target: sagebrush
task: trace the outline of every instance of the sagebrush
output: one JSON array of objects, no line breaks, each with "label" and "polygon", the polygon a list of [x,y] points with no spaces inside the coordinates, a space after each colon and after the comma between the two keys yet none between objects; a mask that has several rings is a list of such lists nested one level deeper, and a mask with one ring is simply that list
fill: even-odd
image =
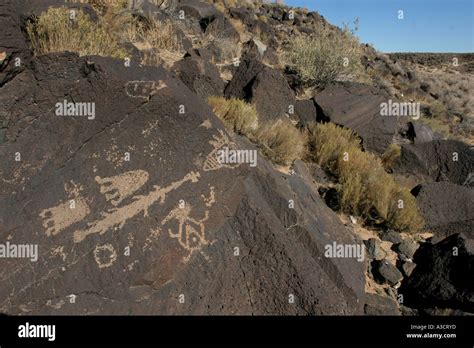
[{"label": "sagebrush", "polygon": [[308,137],[309,153],[309,159],[319,164],[338,178],[338,184],[337,188],[340,196],[340,204],[343,211],[360,216],[369,221],[379,224],[383,223],[389,227],[401,231],[418,231],[423,227],[424,223],[414,197],[409,190],[396,182],[392,176],[385,171],[381,159],[374,155],[363,151],[360,146],[360,141],[353,132],[333,124],[314,124],[309,127]]},{"label": "sagebrush", "polygon": [[44,12],[37,18],[28,22],[26,28],[34,53],[38,55],[54,52],[62,52],[66,51],[75,52],[82,56],[87,55],[107,56],[124,59],[127,55],[126,50],[121,46],[118,40],[114,35],[110,34],[105,23],[101,20],[94,22],[90,19],[88,15],[79,10],[72,10],[63,8],[51,8]]}]

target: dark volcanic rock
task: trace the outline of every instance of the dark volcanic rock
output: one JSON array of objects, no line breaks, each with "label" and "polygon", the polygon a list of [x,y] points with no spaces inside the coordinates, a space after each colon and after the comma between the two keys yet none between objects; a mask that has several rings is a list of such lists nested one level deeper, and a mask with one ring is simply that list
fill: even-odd
[{"label": "dark volcanic rock", "polygon": [[225,16],[214,6],[198,0],[177,0],[177,10],[185,12],[185,16],[189,16],[198,21],[202,31],[208,33],[212,25],[212,31],[219,32],[222,38],[232,38],[237,40],[239,36],[238,32],[233,27]]},{"label": "dark volcanic rock", "polygon": [[[67,53],[39,56],[0,89],[2,124],[6,129],[0,151],[2,166],[0,242],[38,244],[39,254],[33,268],[29,259],[1,259],[0,312],[10,314],[293,314],[363,314],[365,265],[354,259],[325,258],[326,244],[362,244],[319,197],[303,168],[290,177],[278,172],[264,159],[258,156],[258,167],[219,164],[215,155],[222,147],[253,148],[248,142],[230,136],[202,98],[193,93],[173,74],[160,67],[125,67],[122,61],[98,57],[82,57]],[[94,105],[94,112],[85,116],[62,116],[55,113],[63,101]],[[295,208],[289,208],[289,199],[294,200]],[[76,295],[75,303],[70,302],[70,295]]]},{"label": "dark volcanic rock", "polygon": [[377,153],[382,154],[393,140],[399,129],[397,117],[380,116],[381,103],[387,102],[389,97],[384,91],[365,85],[357,83],[343,82],[345,83],[333,83],[315,96],[316,103],[320,106],[326,117],[329,117],[330,121],[348,128],[352,129],[360,135],[363,140],[364,148]]},{"label": "dark volcanic rock", "polygon": [[439,138],[432,130],[428,125],[423,124],[414,122],[410,122],[408,125],[409,129],[408,130],[408,137],[416,144],[433,141],[434,140],[440,140]]},{"label": "dark volcanic rock", "polygon": [[419,247],[419,244],[415,242],[409,240],[405,240],[395,246],[395,251],[401,255],[402,255],[409,259],[412,259],[416,251]]},{"label": "dark volcanic rock", "polygon": [[437,182],[439,183],[422,184],[413,189],[413,193],[415,194],[418,206],[426,222],[426,228],[433,230],[438,238],[443,238],[452,234],[459,233],[464,233],[470,238],[474,238],[474,188],[470,187],[457,185],[445,182]]},{"label": "dark volcanic rock", "polygon": [[372,271],[376,280],[383,283],[387,283],[390,285],[394,285],[403,279],[403,275],[400,272],[396,267],[386,260],[380,261],[374,261],[372,264]]},{"label": "dark volcanic rock", "polygon": [[307,100],[296,100],[294,107],[294,114],[290,116],[296,120],[303,126],[305,126],[313,122],[317,122],[317,111],[316,106],[313,99]]},{"label": "dark volcanic rock", "polygon": [[382,250],[380,241],[374,238],[370,238],[370,239],[364,241],[367,251],[367,256],[371,259],[379,260],[383,260],[386,256],[386,253]]},{"label": "dark volcanic rock", "polygon": [[399,308],[397,302],[392,299],[387,297],[374,294],[366,294],[366,303],[364,307],[364,311],[366,315],[402,315]]},{"label": "dark volcanic rock", "polygon": [[288,114],[291,107],[294,107],[295,103],[295,96],[282,73],[277,70],[265,67],[255,78],[249,89],[250,93],[249,101],[256,105],[259,116],[262,121],[272,120],[283,117]]},{"label": "dark volcanic rock", "polygon": [[389,229],[380,233],[380,236],[381,240],[386,241],[388,241],[394,244],[397,244],[402,242],[402,238],[401,238],[399,233],[393,230]]},{"label": "dark volcanic rock", "polygon": [[282,117],[289,113],[291,105],[294,109],[296,99],[294,94],[283,74],[278,71],[263,65],[255,55],[255,53],[244,57],[232,79],[225,90],[225,96],[229,98],[232,97],[242,99],[255,104],[261,121],[273,120]]},{"label": "dark volcanic rock", "polygon": [[472,179],[474,175],[474,150],[468,145],[462,142],[454,140],[438,140],[434,141],[411,145],[403,145],[401,149],[401,155],[394,168],[397,173],[414,175],[420,177],[424,180],[435,181],[448,181],[460,185],[465,185],[474,186],[474,180]]},{"label": "dark volcanic rock", "polygon": [[184,59],[175,63],[171,70],[174,71],[187,87],[197,94],[206,99],[210,96],[222,96],[225,87],[225,83],[221,78],[218,69],[213,65],[209,63],[208,58],[210,57],[210,53],[202,50],[193,50],[184,57]]},{"label": "dark volcanic rock", "polygon": [[227,86],[225,90],[225,96],[229,98],[233,97],[244,100],[248,100],[251,96],[250,91],[251,85],[256,77],[265,67],[255,55],[245,55],[242,59],[237,70],[234,74],[232,79]]},{"label": "dark volcanic rock", "polygon": [[462,234],[455,234],[436,244],[427,244],[416,253],[415,258],[417,266],[410,277],[403,282],[400,291],[404,296],[406,305],[417,308],[431,308],[435,307],[457,309],[468,312],[474,312],[474,272],[474,240],[468,238]]},{"label": "dark volcanic rock", "polygon": [[416,267],[416,265],[414,262],[406,261],[407,262],[403,262],[401,266],[401,269],[404,275],[404,276],[409,277],[413,272]]}]

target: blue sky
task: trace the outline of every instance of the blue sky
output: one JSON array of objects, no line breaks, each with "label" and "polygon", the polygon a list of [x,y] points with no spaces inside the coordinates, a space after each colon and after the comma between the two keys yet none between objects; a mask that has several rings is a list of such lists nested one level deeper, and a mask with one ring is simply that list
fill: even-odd
[{"label": "blue sky", "polygon": [[[358,35],[363,43],[372,43],[378,50],[385,52],[474,52],[474,0],[285,0],[286,5],[304,7],[320,12],[330,23],[340,26],[345,22],[350,22],[358,16],[360,22]],[[398,20],[398,10],[404,10],[404,20]]]}]

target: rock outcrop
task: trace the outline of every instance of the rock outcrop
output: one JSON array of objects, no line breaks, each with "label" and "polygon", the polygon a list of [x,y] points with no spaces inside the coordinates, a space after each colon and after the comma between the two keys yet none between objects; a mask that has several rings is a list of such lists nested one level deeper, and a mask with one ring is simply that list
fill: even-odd
[{"label": "rock outcrop", "polygon": [[457,309],[465,312],[474,313],[474,284],[472,276],[474,272],[474,240],[468,238],[462,234],[455,234],[436,244],[427,244],[416,253],[415,257],[416,267],[410,277],[403,282],[399,292],[404,296],[406,305],[421,309],[438,308]]},{"label": "rock outcrop", "polygon": [[357,83],[345,82],[343,83],[333,83],[315,96],[315,100],[317,104],[322,110],[324,114],[330,121],[351,129],[355,131],[362,138],[364,148],[371,151],[381,154],[385,152],[386,148],[392,143],[399,130],[399,121],[397,117],[389,116],[381,116],[380,112],[382,103],[387,103],[389,98],[385,92],[369,86]]},{"label": "rock outcrop", "polygon": [[463,233],[470,238],[474,238],[474,187],[461,186],[447,182],[435,182],[437,183],[424,184],[417,186],[412,191],[416,196],[417,204],[426,222],[426,227],[436,233],[437,238],[443,238],[456,233]]},{"label": "rock outcrop", "polygon": [[[3,135],[0,151],[3,161],[0,209],[3,213],[0,232],[1,243],[38,245],[37,262],[27,259],[1,259],[0,313],[12,314],[363,314],[365,264],[354,259],[325,257],[325,247],[334,244],[362,244],[324,203],[313,186],[311,176],[304,166],[292,176],[277,172],[264,158],[258,156],[258,167],[217,161],[218,150],[226,149],[256,151],[250,143],[227,133],[204,100],[185,85],[180,78],[161,67],[125,66],[122,61],[100,57],[79,57],[71,52],[38,56],[0,88]],[[8,61],[2,70],[9,69],[13,61]]]},{"label": "rock outcrop", "polygon": [[395,166],[396,172],[417,177],[419,181],[447,181],[459,185],[474,186],[474,150],[468,145],[462,142],[454,140],[436,140],[434,141],[407,145],[403,145],[401,149],[401,155]]}]

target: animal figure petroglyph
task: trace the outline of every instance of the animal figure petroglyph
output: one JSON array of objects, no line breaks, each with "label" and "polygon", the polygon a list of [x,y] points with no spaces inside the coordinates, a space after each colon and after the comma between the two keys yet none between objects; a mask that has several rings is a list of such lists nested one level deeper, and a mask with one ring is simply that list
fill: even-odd
[{"label": "animal figure petroglyph", "polygon": [[219,162],[218,157],[219,150],[221,150],[225,147],[228,147],[230,149],[236,149],[235,143],[230,141],[227,135],[221,130],[219,130],[219,135],[213,135],[213,140],[209,140],[209,144],[213,146],[213,150],[207,156],[203,166],[203,171],[210,171],[217,170],[223,168],[235,168],[241,164],[228,164]]},{"label": "animal figure petroglyph", "polygon": [[166,187],[161,187],[157,185],[153,186],[153,190],[146,195],[135,196],[133,202],[129,204],[102,213],[102,219],[93,222],[88,224],[89,228],[84,230],[79,230],[74,232],[74,240],[76,243],[84,240],[88,235],[97,233],[101,235],[111,228],[117,226],[120,230],[128,220],[142,213],[147,217],[149,208],[158,200],[163,204],[168,193],[175,190],[186,182],[190,181],[194,183],[198,182],[200,176],[200,172],[190,172],[182,179],[173,183]]}]

